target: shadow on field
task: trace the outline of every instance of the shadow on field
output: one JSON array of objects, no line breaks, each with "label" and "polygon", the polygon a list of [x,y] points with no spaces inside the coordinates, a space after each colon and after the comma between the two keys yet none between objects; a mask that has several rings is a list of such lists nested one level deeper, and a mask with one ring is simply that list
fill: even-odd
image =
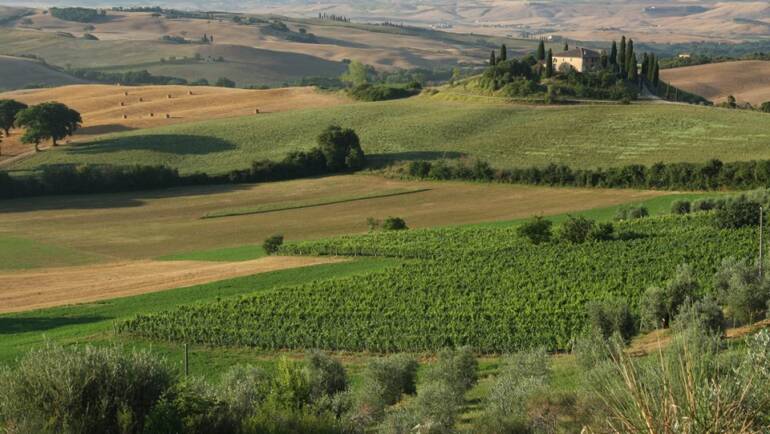
[{"label": "shadow on field", "polygon": [[381,168],[387,166],[391,163],[397,161],[418,161],[423,160],[432,161],[446,159],[458,159],[467,156],[464,153],[451,151],[446,152],[432,151],[412,151],[408,152],[403,152],[379,154],[367,154],[368,165],[373,168]]},{"label": "shadow on field", "polygon": [[124,125],[118,124],[106,124],[104,125],[100,125],[87,127],[83,127],[77,130],[79,135],[100,135],[104,134],[121,132],[130,131],[136,129]]},{"label": "shadow on field", "polygon": [[110,138],[73,146],[67,148],[65,152],[75,155],[101,154],[105,153],[131,151],[148,151],[180,155],[202,155],[233,150],[238,147],[230,142],[209,136],[185,135],[169,134],[171,135],[135,135],[124,137]]},{"label": "shadow on field", "polygon": [[23,317],[19,318],[9,317],[0,317],[0,335],[7,334],[13,334],[29,332],[41,332],[60,327],[72,325],[80,325],[103,321],[110,318],[98,316],[82,316],[69,318],[64,317],[60,318],[53,317],[49,318],[41,317]]},{"label": "shadow on field", "polygon": [[171,198],[190,196],[229,193],[253,188],[256,184],[218,184],[216,185],[175,187],[166,189],[113,193],[73,195],[58,195],[2,200],[2,209],[4,213],[16,213],[57,210],[126,208],[144,206],[147,200]]}]

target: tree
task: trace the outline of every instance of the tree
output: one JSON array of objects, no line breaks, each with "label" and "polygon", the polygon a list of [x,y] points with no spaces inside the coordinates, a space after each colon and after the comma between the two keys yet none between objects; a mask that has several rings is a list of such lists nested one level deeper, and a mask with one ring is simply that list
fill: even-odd
[{"label": "tree", "polygon": [[617,65],[618,50],[616,41],[613,40],[609,57],[609,62],[612,66]]},{"label": "tree", "polygon": [[770,101],[766,101],[768,102],[763,102],[760,107],[759,110],[766,113],[770,113]]},{"label": "tree", "polygon": [[265,252],[269,255],[273,255],[273,254],[277,253],[281,245],[283,245],[284,240],[284,236],[279,234],[280,235],[274,235],[267,238],[263,243],[263,248]]},{"label": "tree", "polygon": [[621,77],[625,77],[626,71],[627,60],[626,51],[626,37],[622,35],[618,52],[617,63]]},{"label": "tree", "polygon": [[221,77],[223,78],[220,78],[216,81],[215,86],[229,88],[234,88],[236,87],[236,83],[232,80],[229,79],[225,77]]},{"label": "tree", "polygon": [[660,80],[659,70],[660,68],[659,61],[658,63],[656,59],[653,69],[653,76],[652,81],[653,85],[657,88],[659,84]]},{"label": "tree", "polygon": [[368,70],[366,66],[362,63],[358,61],[354,60],[348,65],[348,70],[340,78],[343,82],[347,83],[354,87],[363,85],[369,83],[368,74]]},{"label": "tree", "polygon": [[495,66],[497,63],[496,54],[494,50],[492,50],[490,56],[489,62],[490,66]]},{"label": "tree", "polygon": [[319,135],[318,140],[319,148],[323,154],[326,161],[327,168],[333,172],[347,168],[356,169],[363,167],[365,161],[365,157],[361,148],[359,138],[353,129],[344,129],[336,125],[331,125]]},{"label": "tree", "polygon": [[0,128],[2,128],[7,138],[10,134],[10,131],[15,125],[17,113],[29,107],[25,104],[14,100],[7,99],[3,100],[0,100]]},{"label": "tree", "polygon": [[40,104],[23,110],[16,115],[16,124],[27,129],[21,139],[23,143],[35,143],[35,151],[39,151],[38,146],[41,141],[51,139],[53,146],[57,146],[57,141],[73,134],[80,126],[82,122],[81,114],[63,104],[54,102]]},{"label": "tree", "polygon": [[637,61],[636,56],[634,52],[634,47],[633,40],[629,39],[626,50],[626,66],[627,76],[628,80],[635,82],[638,81],[638,76]]},{"label": "tree", "polygon": [[552,49],[549,49],[547,54],[546,63],[546,77],[552,77],[554,73],[553,56],[553,54]]},{"label": "tree", "polygon": [[543,218],[542,216],[536,216],[531,220],[523,224],[517,228],[517,234],[522,237],[529,239],[532,244],[539,244],[549,242],[552,237],[552,222]]},{"label": "tree", "polygon": [[563,49],[564,51],[568,51],[569,50],[569,46],[568,41],[565,41],[565,43]]},{"label": "tree", "polygon": [[546,56],[545,46],[543,40],[540,40],[539,44],[538,45],[536,56],[537,60],[544,61]]},{"label": "tree", "polygon": [[502,44],[500,48],[500,52],[499,59],[501,61],[506,61],[507,59],[507,46],[504,44]]},{"label": "tree", "polygon": [[386,231],[404,230],[408,229],[407,225],[404,219],[397,217],[389,217],[385,219],[382,225],[382,229]]}]

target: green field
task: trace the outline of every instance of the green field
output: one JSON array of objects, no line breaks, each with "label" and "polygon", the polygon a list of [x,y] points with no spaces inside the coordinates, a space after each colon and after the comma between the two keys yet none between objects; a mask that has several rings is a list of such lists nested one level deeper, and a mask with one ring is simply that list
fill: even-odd
[{"label": "green field", "polygon": [[117,134],[93,142],[42,153],[17,164],[14,169],[32,169],[48,164],[74,163],[113,164],[167,164],[187,173],[198,171],[218,173],[247,167],[249,161],[262,158],[277,159],[292,150],[311,148],[322,129],[333,122],[354,128],[360,136],[364,150],[373,159],[399,160],[451,158],[466,155],[486,160],[501,168],[564,163],[579,168],[604,167],[635,163],[652,164],[659,162],[701,162],[715,157],[726,161],[770,158],[770,118],[762,113],[670,104],[637,104],[626,106],[586,105],[547,107],[449,102],[423,96],[399,101],[354,104],[340,107],[272,114],[265,116],[227,119]]}]

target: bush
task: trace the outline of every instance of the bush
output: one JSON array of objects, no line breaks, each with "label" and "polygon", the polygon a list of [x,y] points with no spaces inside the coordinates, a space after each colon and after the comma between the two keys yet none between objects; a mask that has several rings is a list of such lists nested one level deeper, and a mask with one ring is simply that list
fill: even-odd
[{"label": "bush", "polygon": [[714,298],[708,297],[694,302],[688,299],[680,308],[672,323],[672,329],[681,332],[690,329],[696,329],[705,330],[709,333],[718,333],[720,336],[725,327],[725,318],[721,307]]},{"label": "bush", "polygon": [[415,404],[418,412],[421,427],[425,427],[423,432],[431,434],[451,433],[453,428],[458,411],[463,399],[451,385],[442,381],[430,382],[421,387],[417,396]]},{"label": "bush", "polygon": [[607,241],[613,239],[614,231],[614,227],[612,223],[602,223],[595,225],[589,234],[588,237],[589,240],[598,241]]},{"label": "bush", "polygon": [[759,209],[761,205],[756,202],[744,199],[736,199],[738,200],[729,201],[717,209],[715,216],[715,222],[717,227],[726,229],[731,228],[738,228],[748,226],[755,226],[759,225]]},{"label": "bush", "polygon": [[539,244],[549,242],[552,238],[552,222],[540,216],[537,216],[517,228],[517,234],[522,237],[527,239],[534,244]]},{"label": "bush", "polygon": [[234,88],[236,87],[236,83],[232,80],[229,79],[225,77],[221,77],[215,82],[215,86],[220,87],[230,88]]},{"label": "bush", "polygon": [[387,217],[382,224],[382,229],[387,231],[391,231],[404,230],[408,229],[407,225],[404,219],[397,217]]},{"label": "bush", "polygon": [[568,218],[561,227],[559,233],[559,237],[561,240],[573,243],[582,243],[588,240],[596,228],[596,225],[594,221],[581,216],[568,216]]},{"label": "bush", "polygon": [[766,113],[770,113],[770,101],[766,101],[768,102],[763,102],[760,106],[759,110],[762,112]]},{"label": "bush", "polygon": [[226,434],[234,432],[241,422],[233,419],[227,410],[227,405],[218,397],[217,390],[202,379],[193,377],[185,380],[177,384],[165,394],[149,416],[145,430],[146,433],[220,434]]},{"label": "bush", "polygon": [[426,374],[427,382],[444,382],[454,390],[458,396],[463,396],[463,394],[477,383],[478,379],[478,362],[470,347],[464,347],[454,350],[444,350],[439,353],[437,362],[432,366]]},{"label": "bush", "polygon": [[624,341],[629,341],[637,332],[636,321],[632,314],[628,303],[618,300],[606,300],[589,303],[586,308],[590,326],[594,330],[598,332],[606,339],[616,333],[620,335]]},{"label": "bush", "polygon": [[283,235],[274,235],[269,237],[264,241],[262,246],[264,250],[268,255],[272,255],[278,252],[281,246],[283,245],[284,239]]},{"label": "bush", "polygon": [[263,370],[257,367],[239,365],[231,368],[223,375],[219,385],[219,395],[226,405],[233,420],[242,421],[247,419],[258,407],[264,403],[271,391],[272,385],[272,377]]},{"label": "bush", "polygon": [[705,212],[713,210],[717,207],[717,202],[712,199],[701,199],[693,202],[692,206],[692,210],[698,212]]},{"label": "bush", "polygon": [[749,323],[760,319],[767,308],[767,304],[770,299],[770,282],[767,277],[767,273],[763,273],[763,277],[759,278],[759,271],[757,266],[752,265],[745,261],[739,261],[732,258],[725,258],[716,274],[714,283],[718,301],[726,307],[728,317],[738,323]]},{"label": "bush", "polygon": [[306,356],[307,372],[309,379],[311,390],[311,398],[314,400],[319,399],[324,396],[333,396],[348,389],[349,383],[346,371],[340,362],[319,351],[313,351]]},{"label": "bush", "polygon": [[664,288],[654,287],[648,288],[643,295],[640,304],[640,312],[642,329],[647,331],[656,329],[669,327],[672,319],[677,315],[681,306],[688,300],[695,299],[700,287],[694,276],[692,266],[685,264],[678,267],[675,276],[667,282]]},{"label": "bush", "polygon": [[406,87],[402,86],[380,85],[363,84],[353,88],[349,92],[352,97],[361,101],[369,101],[369,102],[390,100],[410,97],[417,94],[421,91],[421,87],[419,85]]},{"label": "bush", "polygon": [[672,203],[671,212],[673,214],[681,215],[685,214],[689,214],[691,211],[691,202],[684,200],[677,200]]},{"label": "bush", "polygon": [[144,428],[145,420],[162,395],[168,391],[174,382],[174,377],[164,361],[155,359],[145,352],[135,352],[127,353],[118,347],[99,348],[88,346],[83,348],[48,345],[32,351],[22,358],[15,370],[3,369],[0,373],[0,426],[17,428],[15,432],[99,433],[141,433]]},{"label": "bush", "polygon": [[416,377],[418,365],[415,359],[405,355],[394,355],[386,358],[375,359],[368,364],[363,374],[363,382],[368,384],[367,390],[368,394],[367,399],[379,399],[386,405],[390,405],[394,404],[400,400],[402,394],[412,394],[416,393]]},{"label": "bush", "polygon": [[630,220],[648,217],[649,215],[649,210],[644,206],[633,206],[629,207],[623,207],[618,209],[615,216],[615,220],[621,221],[626,220]]}]

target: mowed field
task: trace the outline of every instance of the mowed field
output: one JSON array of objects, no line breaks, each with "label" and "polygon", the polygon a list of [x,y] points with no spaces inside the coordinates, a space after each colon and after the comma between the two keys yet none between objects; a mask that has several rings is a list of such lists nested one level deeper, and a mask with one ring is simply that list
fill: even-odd
[{"label": "mowed field", "polygon": [[[8,98],[18,100],[30,105],[50,101],[58,101],[78,110],[83,117],[83,127],[70,141],[81,141],[106,133],[133,130],[227,117],[244,116],[256,116],[256,109],[261,115],[297,109],[329,107],[350,102],[348,98],[340,94],[317,91],[313,88],[290,88],[263,90],[230,89],[217,87],[165,86],[146,86],[128,87],[104,85],[76,85],[47,89],[21,90],[0,94],[0,99]],[[3,154],[6,158],[32,150],[31,145],[21,145],[18,140],[20,133],[16,130],[4,146]]]},{"label": "mowed field", "polygon": [[539,106],[440,100],[436,97],[423,96],[397,101],[354,104],[265,115],[209,121],[122,133],[90,142],[44,152],[12,165],[13,169],[29,170],[48,164],[74,163],[117,164],[167,164],[187,173],[198,171],[220,173],[245,168],[255,159],[280,159],[289,151],[312,148],[320,132],[331,123],[355,129],[368,156],[376,160],[403,160],[453,158],[464,156],[486,160],[499,167],[516,167],[562,163],[577,167],[604,167],[635,163],[652,164],[659,162],[697,162],[717,158],[725,161],[770,158],[770,123],[766,114],[686,105],[663,104]]},{"label": "mowed field", "polygon": [[661,78],[675,86],[685,90],[705,97],[717,103],[725,101],[729,95],[733,95],[738,102],[748,102],[756,106],[764,102],[770,101],[770,61],[751,60],[700,65],[661,70]]}]

